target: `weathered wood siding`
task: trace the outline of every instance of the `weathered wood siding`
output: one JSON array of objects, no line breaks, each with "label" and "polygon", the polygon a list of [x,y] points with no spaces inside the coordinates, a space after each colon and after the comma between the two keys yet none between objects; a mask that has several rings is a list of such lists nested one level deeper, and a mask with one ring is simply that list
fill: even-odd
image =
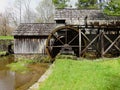
[{"label": "weathered wood siding", "polygon": [[14,41],[15,39],[14,44],[14,50],[15,54],[43,54],[41,55],[46,54],[46,49],[45,51],[46,45],[46,41],[47,37],[42,38],[44,37],[15,37]]}]

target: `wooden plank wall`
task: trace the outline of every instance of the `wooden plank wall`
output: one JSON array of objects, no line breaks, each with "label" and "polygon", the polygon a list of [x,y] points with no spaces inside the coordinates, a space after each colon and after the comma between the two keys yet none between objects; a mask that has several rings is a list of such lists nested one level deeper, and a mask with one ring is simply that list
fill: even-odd
[{"label": "wooden plank wall", "polygon": [[46,54],[46,49],[45,51],[46,45],[46,39],[48,38],[39,38],[31,37],[33,38],[25,37],[18,37],[14,39],[14,50],[15,54],[43,54],[41,55]]}]

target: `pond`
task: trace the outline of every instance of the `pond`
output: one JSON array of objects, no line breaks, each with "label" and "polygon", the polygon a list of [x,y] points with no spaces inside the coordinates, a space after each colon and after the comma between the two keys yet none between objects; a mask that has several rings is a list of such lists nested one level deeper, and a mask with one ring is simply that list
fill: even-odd
[{"label": "pond", "polygon": [[37,63],[28,65],[28,67],[30,70],[30,71],[26,73],[14,72],[10,70],[9,69],[6,65],[8,65],[10,63],[14,62],[14,57],[12,56],[6,56],[8,57],[3,57],[1,58],[0,56],[0,90],[26,90],[32,85],[39,79],[41,75],[43,75],[46,70],[48,69],[49,65],[48,63]]}]

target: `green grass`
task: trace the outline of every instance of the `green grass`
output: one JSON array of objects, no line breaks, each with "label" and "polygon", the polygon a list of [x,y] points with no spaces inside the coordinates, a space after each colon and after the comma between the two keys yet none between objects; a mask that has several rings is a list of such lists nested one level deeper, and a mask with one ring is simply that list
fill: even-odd
[{"label": "green grass", "polygon": [[12,36],[0,36],[0,40],[13,40],[15,38]]},{"label": "green grass", "polygon": [[107,60],[109,59],[103,60],[91,61],[87,60],[77,61],[69,59],[67,60],[63,59],[59,59],[55,61],[52,74],[51,74],[45,82],[41,83],[39,89],[37,90],[120,90],[120,58],[114,58],[116,59]]},{"label": "green grass", "polygon": [[7,51],[0,51],[0,55],[4,54],[5,56],[6,52]]},{"label": "green grass", "polygon": [[29,72],[28,65],[36,63],[40,63],[35,61],[36,60],[32,60],[21,58],[16,62],[13,62],[7,65],[7,67],[9,67],[11,71],[22,73],[24,73]]},{"label": "green grass", "polygon": [[23,73],[29,72],[28,71],[28,69],[26,63],[20,62],[15,62],[17,63],[13,63],[6,65],[11,68],[9,69],[12,71]]}]

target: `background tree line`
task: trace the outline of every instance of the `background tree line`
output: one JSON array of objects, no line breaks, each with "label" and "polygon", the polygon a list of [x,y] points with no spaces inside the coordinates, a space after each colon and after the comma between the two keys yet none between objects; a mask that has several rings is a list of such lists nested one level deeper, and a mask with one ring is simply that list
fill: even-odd
[{"label": "background tree line", "polygon": [[[4,13],[0,13],[0,35],[10,35],[13,30],[21,23],[50,23],[54,22],[54,12],[55,8],[66,8],[71,7],[70,2],[70,0],[44,0],[40,1],[36,8],[31,7],[32,5],[31,0],[15,0],[14,5],[12,6],[8,6],[5,11]],[[105,13],[109,15],[120,15],[120,0],[78,0],[75,5],[77,9],[102,9],[104,12]]]}]

